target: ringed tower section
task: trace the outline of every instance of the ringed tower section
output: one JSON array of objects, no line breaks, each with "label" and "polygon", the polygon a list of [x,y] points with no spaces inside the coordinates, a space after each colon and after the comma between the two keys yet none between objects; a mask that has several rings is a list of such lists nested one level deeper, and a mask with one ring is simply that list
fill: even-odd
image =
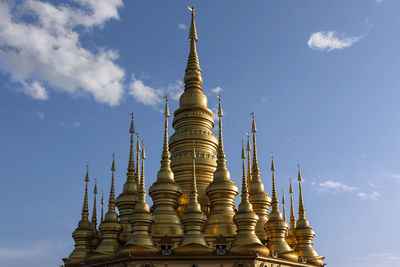
[{"label": "ringed tower section", "polygon": [[[177,200],[181,206],[185,206],[189,201],[192,173],[192,158],[193,150],[190,145],[195,142],[195,151],[197,152],[196,169],[196,181],[198,189],[198,200],[202,207],[203,212],[207,210],[209,201],[205,194],[206,187],[212,182],[214,172],[216,168],[216,154],[218,146],[218,140],[212,132],[214,126],[213,113],[207,106],[207,98],[202,89],[202,76],[196,48],[196,44],[198,39],[196,30],[194,8],[190,8],[192,15],[191,24],[189,34],[190,50],[187,65],[185,72],[184,81],[185,86],[183,94],[180,96],[179,107],[174,113],[174,118],[172,124],[175,131],[170,138],[171,166],[175,176],[175,180],[180,186],[182,190],[182,196]],[[182,214],[183,210],[179,212]]]}]

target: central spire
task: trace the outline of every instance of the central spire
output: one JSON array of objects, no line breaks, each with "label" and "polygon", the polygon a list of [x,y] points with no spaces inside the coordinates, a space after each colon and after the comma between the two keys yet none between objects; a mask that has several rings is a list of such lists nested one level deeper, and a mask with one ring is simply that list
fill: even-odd
[{"label": "central spire", "polygon": [[196,47],[198,39],[195,18],[195,10],[191,6],[191,20],[188,40],[190,44],[190,48],[184,78],[184,91],[180,97],[179,103],[179,107],[174,113],[174,117],[172,125],[175,130],[170,139],[171,164],[171,168],[174,173],[176,183],[180,185],[182,192],[182,196],[178,198],[179,210],[179,214],[183,215],[185,208],[189,201],[189,197],[191,188],[191,176],[192,160],[191,155],[192,153],[190,145],[194,140],[196,148],[197,154],[196,166],[198,171],[196,177],[196,183],[198,187],[198,200],[202,207],[202,210],[207,216],[209,208],[209,200],[205,193],[207,186],[212,182],[214,173],[216,168],[216,157],[218,145],[218,141],[216,137],[212,132],[214,126],[213,113],[207,106],[207,98],[202,89],[202,82],[203,80]]}]

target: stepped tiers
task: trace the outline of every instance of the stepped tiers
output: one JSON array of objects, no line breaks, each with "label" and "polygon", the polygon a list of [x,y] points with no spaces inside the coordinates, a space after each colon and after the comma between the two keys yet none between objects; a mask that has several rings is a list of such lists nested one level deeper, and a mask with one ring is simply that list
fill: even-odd
[{"label": "stepped tiers", "polygon": [[[252,113],[251,127],[247,133],[247,140],[243,141],[241,155],[242,167],[241,182],[240,189],[231,179],[231,175],[226,163],[229,159],[224,152],[222,120],[223,114],[221,96],[218,96],[218,138],[211,132],[214,126],[213,113],[207,106],[207,98],[202,89],[202,76],[196,47],[198,39],[195,21],[194,8],[190,8],[191,12],[191,22],[189,36],[190,50],[184,77],[185,89],[180,98],[179,107],[173,114],[172,125],[175,131],[168,139],[169,109],[167,96],[165,96],[164,127],[160,126],[160,136],[163,140],[160,165],[156,180],[147,191],[152,200],[152,205],[146,196],[145,145],[134,128],[133,113],[131,113],[130,128],[129,156],[126,179],[120,194],[115,199],[114,174],[116,167],[114,155],[111,170],[111,182],[107,212],[103,215],[104,196],[102,189],[101,208],[101,217],[97,219],[97,184],[94,184],[93,207],[90,220],[88,188],[90,170],[86,170],[83,205],[80,219],[72,236],[75,242],[75,247],[67,258],[63,259],[65,267],[83,266],[134,267],[173,266],[192,267],[213,266],[217,267],[274,266],[286,267],[293,266],[324,266],[324,257],[318,255],[312,244],[315,233],[306,217],[301,181],[300,167],[298,171],[299,190],[298,217],[296,222],[292,183],[289,188],[290,200],[290,226],[286,221],[286,210],[281,213],[276,189],[279,184],[279,172],[275,178],[275,164],[273,160],[271,164],[272,180],[272,198],[265,191],[261,176],[269,175],[260,168],[258,162],[255,114]],[[282,205],[286,204],[283,197]],[[239,204],[236,208],[235,199]]]}]

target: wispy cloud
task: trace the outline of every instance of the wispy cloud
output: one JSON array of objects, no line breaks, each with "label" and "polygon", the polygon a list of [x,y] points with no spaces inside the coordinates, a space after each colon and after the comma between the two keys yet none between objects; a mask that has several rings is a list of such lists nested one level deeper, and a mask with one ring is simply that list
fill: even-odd
[{"label": "wispy cloud", "polygon": [[144,85],[143,81],[136,79],[134,74],[132,74],[132,81],[130,85],[130,90],[129,94],[131,94],[138,102],[155,107],[157,104],[161,102],[162,91],[158,89],[155,89],[149,86],[145,85]]},{"label": "wispy cloud", "polygon": [[219,86],[216,87],[212,89],[211,90],[212,93],[217,94],[218,94],[224,90]]},{"label": "wispy cloud", "polygon": [[370,260],[389,261],[399,261],[400,259],[400,255],[389,252],[385,252],[383,253],[368,253],[366,256],[362,257],[358,257],[355,259],[360,260]]},{"label": "wispy cloud", "polygon": [[363,200],[377,200],[380,195],[380,193],[376,191],[370,192],[365,192],[361,191],[358,187],[348,185],[338,181],[328,180],[327,181],[321,182],[313,182],[311,183],[318,192],[323,193],[329,193],[333,194],[342,193],[349,193]]},{"label": "wispy cloud", "polygon": [[386,0],[376,0],[376,3],[382,3]]},{"label": "wispy cloud", "polygon": [[337,32],[331,31],[322,31],[320,32],[316,32],[312,34],[311,35],[308,41],[308,47],[312,49],[324,51],[329,51],[327,52],[337,49],[343,49],[351,46],[355,43],[359,41],[363,36],[349,37],[343,36],[345,35],[339,36],[335,33]]},{"label": "wispy cloud", "polygon": [[179,23],[178,26],[179,29],[187,29],[187,26],[184,24]]},{"label": "wispy cloud", "polygon": [[175,81],[177,82],[168,85],[167,90],[168,95],[170,95],[172,99],[178,101],[180,97],[184,90],[183,86],[183,82],[179,80]]},{"label": "wispy cloud", "polygon": [[[38,100],[45,100],[49,98],[48,90],[54,88],[64,91],[75,96],[89,94],[93,96],[96,101],[116,106],[122,98],[124,91],[124,70],[115,62],[119,54],[114,50],[99,48],[97,52],[93,52],[84,47],[80,42],[80,36],[95,27],[102,28],[107,21],[114,19],[119,19],[118,8],[123,6],[122,0],[114,0],[100,1],[94,0],[76,1],[73,6],[64,3],[57,5],[47,1],[28,0],[24,1],[0,1],[0,57],[6,64],[6,69],[11,75],[13,79],[21,84],[25,93]],[[26,13],[33,18],[29,21],[21,19]],[[77,28],[84,29],[83,33],[77,32]],[[43,80],[47,87],[45,88]]]},{"label": "wispy cloud", "polygon": [[385,176],[394,180],[395,181],[400,184],[400,174],[398,173],[391,172],[387,172],[386,171]]},{"label": "wispy cloud", "polygon": [[73,127],[75,128],[80,126],[82,124],[79,122],[75,122],[71,123],[63,122],[63,121],[59,123],[60,126],[65,127]]}]

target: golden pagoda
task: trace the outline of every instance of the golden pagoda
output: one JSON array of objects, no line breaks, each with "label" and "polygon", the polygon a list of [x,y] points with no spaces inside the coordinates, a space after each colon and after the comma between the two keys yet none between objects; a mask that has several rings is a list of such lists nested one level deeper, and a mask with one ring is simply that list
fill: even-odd
[{"label": "golden pagoda", "polygon": [[[222,121],[223,114],[221,95],[218,96],[218,138],[211,132],[214,126],[213,113],[207,106],[207,98],[202,89],[202,76],[196,47],[198,39],[194,10],[192,6],[189,36],[190,49],[184,78],[185,88],[179,100],[179,107],[173,114],[172,125],[175,131],[169,138],[168,129],[169,117],[168,96],[165,95],[164,126],[159,135],[163,138],[160,166],[155,182],[151,185],[148,191],[153,203],[150,207],[146,199],[145,164],[146,155],[143,142],[135,130],[131,112],[130,143],[127,176],[121,192],[116,199],[114,186],[115,158],[114,153],[111,170],[111,185],[107,213],[103,216],[104,195],[102,190],[100,224],[97,228],[97,212],[96,208],[97,182],[94,186],[94,200],[91,221],[89,221],[88,196],[89,173],[87,168],[85,179],[85,191],[81,218],[72,236],[75,242],[75,247],[68,258],[63,259],[65,267],[98,267],[102,266],[117,267],[166,267],[170,266],[187,267],[213,266],[218,267],[236,267],[255,266],[264,267],[323,266],[324,257],[319,256],[312,246],[312,240],[315,234],[305,216],[300,169],[298,174],[299,180],[299,218],[295,222],[293,202],[293,189],[290,184],[290,229],[280,210],[275,181],[275,165],[273,159],[271,164],[272,178],[272,198],[265,192],[257,155],[255,114],[251,113],[252,119],[251,126],[252,142],[248,132],[246,145],[242,139],[242,175],[241,184],[240,204],[236,207],[235,202],[239,189],[232,180],[226,163],[228,158],[224,151]],[[134,149],[134,138],[136,134],[136,149]],[[285,204],[284,195],[281,203]]]}]

